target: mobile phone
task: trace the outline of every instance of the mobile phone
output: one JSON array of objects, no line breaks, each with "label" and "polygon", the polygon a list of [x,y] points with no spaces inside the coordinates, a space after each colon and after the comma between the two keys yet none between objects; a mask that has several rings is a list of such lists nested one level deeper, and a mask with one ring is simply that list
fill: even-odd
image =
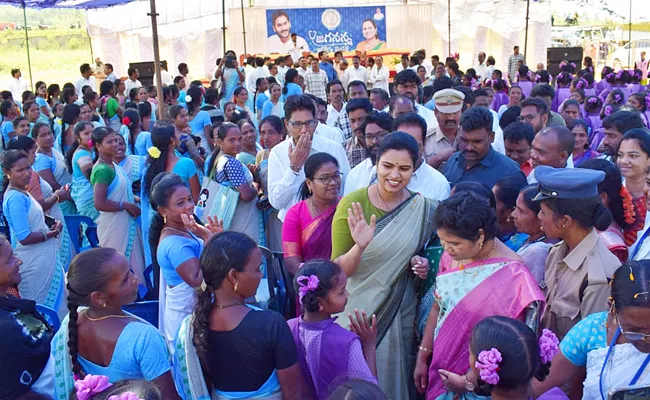
[{"label": "mobile phone", "polygon": [[49,229],[51,229],[55,226],[56,222],[56,220],[52,217],[48,215],[44,215],[45,222]]},{"label": "mobile phone", "polygon": [[631,386],[619,388],[611,389],[608,393],[608,400],[641,400],[650,399],[650,385],[637,385],[635,386]]}]

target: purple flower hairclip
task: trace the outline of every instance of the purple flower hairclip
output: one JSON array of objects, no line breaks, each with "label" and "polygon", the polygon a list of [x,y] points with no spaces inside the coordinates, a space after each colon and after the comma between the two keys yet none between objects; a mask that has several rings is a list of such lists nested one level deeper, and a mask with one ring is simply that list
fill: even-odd
[{"label": "purple flower hairclip", "polygon": [[299,301],[302,306],[303,303],[303,299],[305,295],[309,292],[314,292],[317,290],[319,283],[319,279],[316,275],[312,275],[308,277],[306,276],[302,276],[298,277],[296,281],[299,287]]},{"label": "purple flower hairclip", "polygon": [[560,68],[564,68],[567,64],[567,62],[565,61],[561,61],[563,62],[560,62],[559,66]]},{"label": "purple flower hairclip", "polygon": [[620,103],[622,102],[622,98],[621,94],[617,93],[615,93],[613,97],[616,103]]},{"label": "purple flower hairclip", "polygon": [[609,72],[611,73],[606,74],[605,78],[608,80],[609,80],[615,77],[615,74],[613,72]]},{"label": "purple flower hairclip", "polygon": [[613,111],[613,107],[611,105],[607,105],[603,108],[603,112],[605,116],[610,116]]},{"label": "purple flower hairclip", "polygon": [[591,97],[586,101],[590,104],[596,104],[598,102],[598,98],[594,97]]},{"label": "purple flower hairclip", "polygon": [[539,339],[540,355],[543,364],[546,364],[552,360],[555,355],[559,352],[559,340],[553,332],[548,329],[543,329],[543,333]]},{"label": "purple flower hairclip", "polygon": [[76,379],[74,383],[76,391],[76,395],[78,400],[90,400],[93,396],[102,392],[108,388],[112,386],[107,376],[97,375],[89,375],[91,374],[85,376],[83,380]]},{"label": "purple flower hairclip", "polygon": [[570,64],[573,69],[577,68],[576,67],[576,64],[572,62],[571,64]]},{"label": "purple flower hairclip", "polygon": [[491,385],[496,385],[500,379],[498,374],[499,368],[499,363],[502,362],[502,356],[498,349],[492,348],[489,350],[485,350],[480,352],[477,358],[478,359],[475,364],[475,368],[479,369],[479,375],[482,380]]},{"label": "purple flower hairclip", "polygon": [[623,74],[625,71],[621,69],[622,70],[619,70],[616,74],[616,79],[622,79]]},{"label": "purple flower hairclip", "polygon": [[491,81],[491,86],[493,86],[497,84],[498,82],[498,80],[496,79],[492,80]]},{"label": "purple flower hairclip", "polygon": [[537,74],[535,76],[535,81],[539,83],[540,82],[542,78],[541,79],[541,75]]}]

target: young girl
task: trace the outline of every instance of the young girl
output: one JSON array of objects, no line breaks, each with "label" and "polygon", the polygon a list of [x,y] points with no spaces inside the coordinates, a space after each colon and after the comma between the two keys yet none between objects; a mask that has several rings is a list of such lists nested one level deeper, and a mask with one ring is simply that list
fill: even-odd
[{"label": "young girl", "polygon": [[262,113],[264,105],[268,99],[267,95],[264,93],[269,89],[269,84],[266,78],[261,77],[256,80],[256,89],[254,94],[253,103],[253,111],[256,119],[259,121],[262,119]]},{"label": "young girl", "polygon": [[631,82],[631,74],[626,70],[621,70],[616,73],[616,81],[615,88],[621,90],[624,96],[624,100],[623,103],[627,102],[628,97],[631,93],[628,86]]},{"label": "young girl", "polygon": [[341,377],[346,380],[360,378],[376,383],[376,340],[377,334],[376,315],[367,316],[365,311],[355,312],[356,316],[348,315],[351,325],[349,331],[334,322],[332,315],[343,312],[349,295],[346,289],[347,277],[338,265],[328,260],[314,260],[308,262],[299,270],[294,285],[304,312],[302,316],[288,321],[298,352],[298,356],[307,385],[315,398],[321,400],[326,399],[334,382],[340,382]]},{"label": "young girl", "polygon": [[587,86],[584,88],[585,96],[593,96],[597,95],[597,91],[594,86],[594,78],[593,74],[589,73],[584,73],[581,77],[587,82]]},{"label": "young girl", "polygon": [[[491,396],[491,400],[530,400],[531,386],[534,378],[541,382],[548,376],[553,356],[559,352],[559,340],[550,330],[544,329],[540,337],[524,323],[512,318],[493,316],[481,320],[472,330],[470,346],[470,364],[471,370],[465,381],[461,376],[443,370],[439,372],[447,386],[467,389],[471,388],[477,396]],[[537,398],[540,399],[568,399],[559,388],[554,388]]]},{"label": "young girl", "polygon": [[585,120],[589,128],[589,132],[590,137],[593,137],[594,133],[598,130],[602,128],[602,121],[600,117],[600,112],[602,107],[602,103],[600,99],[596,96],[589,96],[584,100]]},{"label": "young girl", "polygon": [[605,136],[604,130],[602,127],[602,120],[619,110],[618,106],[610,104],[603,105],[599,115],[600,119],[600,128],[592,131],[591,135],[590,148],[595,151],[601,152],[600,149],[600,145]]},{"label": "young girl", "polygon": [[599,95],[611,86],[610,80],[613,80],[615,76],[612,68],[608,66],[604,66],[601,72],[601,80],[597,83],[596,88],[597,95]]},{"label": "young girl", "polygon": [[270,85],[269,90],[271,97],[264,103],[262,111],[262,119],[264,119],[270,115],[276,116],[280,118],[284,118],[284,104],[281,100],[282,88],[278,83],[274,83]]},{"label": "young girl", "polygon": [[500,110],[501,106],[509,104],[509,98],[507,92],[507,87],[505,81],[501,79],[497,79],[492,81],[492,88],[494,91],[494,96],[490,108],[496,112]]},{"label": "young girl", "polygon": [[533,77],[532,72],[526,65],[522,65],[518,71],[518,80],[517,84],[521,89],[521,90],[525,96],[525,99],[529,97],[531,92],[534,85],[534,82],[531,81]]},{"label": "young girl", "polygon": [[570,97],[571,91],[570,87],[572,79],[571,73],[565,72],[561,72],[556,79],[556,93],[551,106],[552,111],[558,112],[560,106],[564,101]]},{"label": "young girl", "polygon": [[643,86],[641,85],[641,81],[643,78],[643,73],[640,69],[635,69],[630,76],[630,82],[627,86],[631,94],[640,92],[643,90]]},{"label": "young girl", "polygon": [[619,88],[613,88],[608,94],[605,99],[604,104],[610,104],[618,108],[622,107],[627,102],[627,98],[623,90]]},{"label": "young girl", "polygon": [[551,75],[545,70],[541,70],[540,72],[539,70],[535,76],[535,82],[536,84],[543,83],[549,83],[553,80],[552,79]]}]

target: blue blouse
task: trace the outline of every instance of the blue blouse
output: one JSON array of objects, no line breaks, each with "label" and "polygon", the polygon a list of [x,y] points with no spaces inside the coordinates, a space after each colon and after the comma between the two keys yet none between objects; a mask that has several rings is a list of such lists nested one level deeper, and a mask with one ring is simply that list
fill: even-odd
[{"label": "blue blouse", "polygon": [[300,86],[299,85],[292,82],[291,82],[286,85],[287,90],[286,94],[282,94],[282,101],[285,102],[287,98],[293,95],[297,95],[302,94],[302,90]]},{"label": "blue blouse", "polygon": [[31,199],[23,193],[17,190],[7,190],[4,196],[3,203],[3,213],[7,220],[13,236],[19,241],[24,240],[31,232],[27,216],[32,204]]},{"label": "blue blouse", "polygon": [[577,366],[586,366],[587,362],[587,356],[590,351],[607,347],[607,327],[605,326],[608,312],[598,312],[590,315],[584,318],[579,322],[569,331],[560,344],[560,348],[564,356],[573,364]]},{"label": "blue blouse", "polygon": [[211,126],[211,120],[209,114],[205,111],[199,111],[189,123],[193,134],[199,133],[202,134],[204,133],[204,126]]},{"label": "blue blouse", "polygon": [[148,149],[153,146],[151,137],[151,133],[146,131],[141,131],[137,137],[134,146],[136,155],[143,156],[148,156]]},{"label": "blue blouse", "polygon": [[113,355],[108,367],[99,366],[78,355],[79,362],[84,372],[88,374],[108,376],[111,382],[127,379],[142,379],[151,381],[163,375],[171,369],[168,350],[165,341],[158,330],[149,324],[138,321],[132,321],[125,326],[117,340]]},{"label": "blue blouse", "polygon": [[268,97],[263,93],[258,93],[256,97],[255,106],[255,110],[256,112],[264,109],[264,104],[268,101]]},{"label": "blue blouse", "polygon": [[180,176],[181,178],[188,187],[189,189],[189,179],[194,176],[197,175],[197,171],[196,166],[193,160],[185,157],[181,157],[177,162],[171,172],[172,172]]},{"label": "blue blouse", "polygon": [[34,171],[38,172],[49,169],[53,174],[56,168],[56,162],[54,158],[42,153],[36,153],[36,157],[33,166]]},{"label": "blue blouse", "polygon": [[203,248],[204,244],[203,240],[190,233],[192,238],[176,235],[171,235],[164,238],[159,244],[157,248],[157,260],[164,277],[168,285],[172,286],[176,286],[183,283],[183,279],[175,270],[185,262],[193,258],[199,258]]}]

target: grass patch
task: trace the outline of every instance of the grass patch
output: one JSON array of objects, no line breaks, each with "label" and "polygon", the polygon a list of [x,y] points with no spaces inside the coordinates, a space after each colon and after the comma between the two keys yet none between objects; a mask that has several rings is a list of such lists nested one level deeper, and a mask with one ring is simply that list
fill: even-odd
[{"label": "grass patch", "polygon": [[[65,82],[74,82],[80,75],[79,66],[84,63],[92,63],[89,46],[87,49],[65,50],[43,50],[37,49],[31,50],[31,59],[33,78],[33,83],[39,81],[43,81],[48,84],[57,83],[62,86]],[[23,48],[13,48],[4,48],[0,63],[0,82],[4,82],[11,77],[10,71],[14,68],[20,68],[23,74],[23,78],[29,81],[29,73],[26,50]]]}]

